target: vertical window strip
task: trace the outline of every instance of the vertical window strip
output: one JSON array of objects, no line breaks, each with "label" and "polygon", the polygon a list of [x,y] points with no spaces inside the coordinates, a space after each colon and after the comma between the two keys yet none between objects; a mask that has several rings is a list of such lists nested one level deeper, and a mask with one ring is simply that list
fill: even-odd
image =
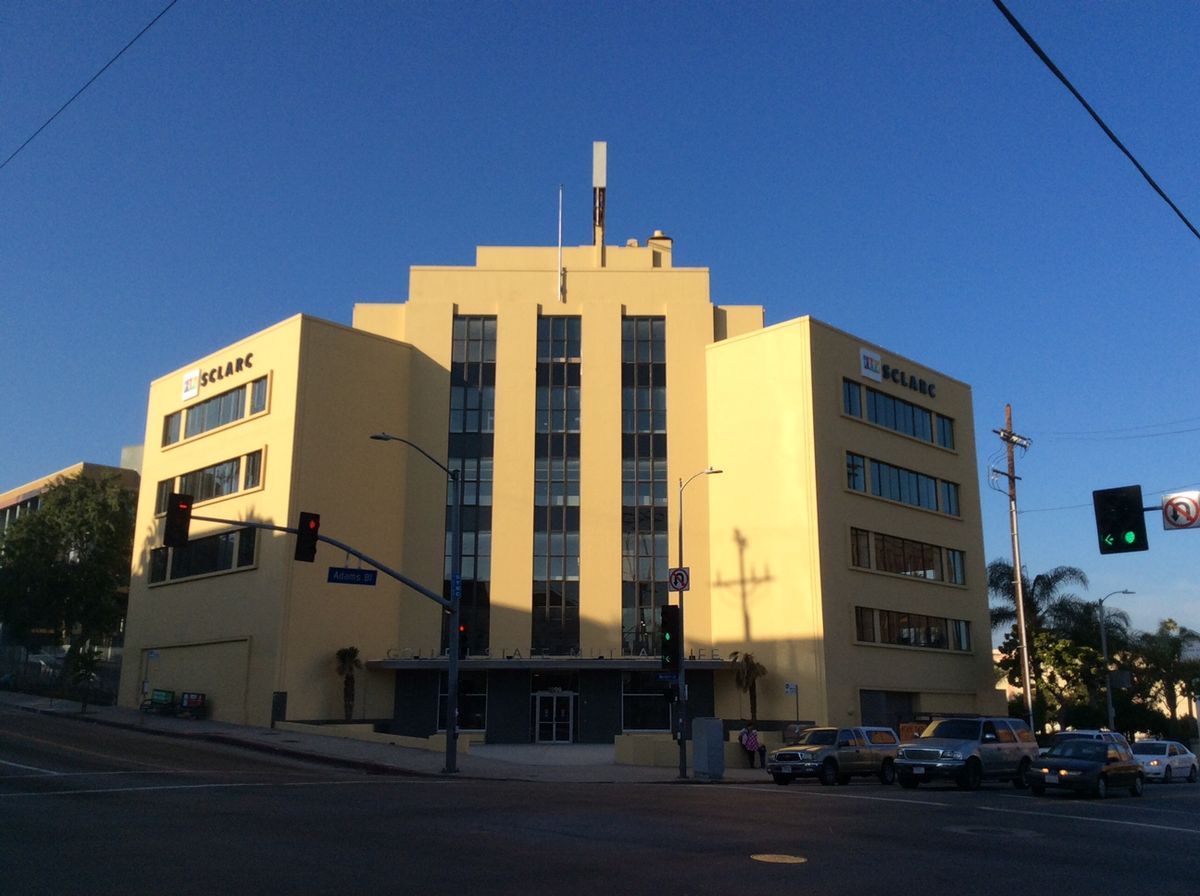
[{"label": "vertical window strip", "polygon": [[[458,474],[462,492],[462,591],[460,603],[460,622],[464,627],[464,645],[468,654],[485,654],[490,640],[490,608],[491,512],[494,459],[490,434],[494,432],[497,323],[495,316],[455,316],[452,326],[450,406],[447,427],[451,449],[447,466]],[[453,537],[453,482],[447,482],[444,552],[444,595],[452,593]],[[443,625],[442,646],[446,649],[451,632]]]}]

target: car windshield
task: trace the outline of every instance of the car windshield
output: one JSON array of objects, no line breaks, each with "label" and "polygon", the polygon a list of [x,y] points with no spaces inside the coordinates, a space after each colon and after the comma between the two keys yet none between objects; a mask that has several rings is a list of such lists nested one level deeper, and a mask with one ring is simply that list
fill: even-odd
[{"label": "car windshield", "polygon": [[1165,755],[1167,751],[1167,745],[1164,743],[1153,743],[1141,742],[1133,744],[1132,749],[1135,754],[1140,755]]},{"label": "car windshield", "polygon": [[829,728],[812,728],[801,732],[796,741],[797,744],[808,745],[834,745],[836,736],[836,730]]},{"label": "car windshield", "polygon": [[1053,747],[1047,755],[1051,757],[1070,759],[1076,759],[1094,762],[1106,762],[1108,747],[1104,742],[1076,738],[1063,741]]},{"label": "car windshield", "polygon": [[920,737],[925,738],[942,738],[960,740],[974,740],[979,738],[980,732],[980,721],[967,719],[944,719],[932,722],[924,731]]}]

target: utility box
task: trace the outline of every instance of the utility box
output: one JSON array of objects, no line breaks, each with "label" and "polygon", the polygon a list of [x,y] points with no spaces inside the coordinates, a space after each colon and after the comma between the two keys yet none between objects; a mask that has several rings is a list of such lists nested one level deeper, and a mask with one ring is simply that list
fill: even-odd
[{"label": "utility box", "polygon": [[725,769],[724,745],[725,741],[723,721],[718,718],[694,718],[692,724],[693,771],[697,779],[718,781],[722,779]]}]

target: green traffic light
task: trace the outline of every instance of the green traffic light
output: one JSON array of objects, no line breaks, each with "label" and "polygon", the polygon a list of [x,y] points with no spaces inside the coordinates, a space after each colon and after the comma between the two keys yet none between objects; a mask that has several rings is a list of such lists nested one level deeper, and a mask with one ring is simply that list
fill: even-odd
[{"label": "green traffic light", "polygon": [[1125,543],[1131,545],[1135,543],[1137,539],[1136,533],[1132,531],[1126,531],[1123,536]]}]

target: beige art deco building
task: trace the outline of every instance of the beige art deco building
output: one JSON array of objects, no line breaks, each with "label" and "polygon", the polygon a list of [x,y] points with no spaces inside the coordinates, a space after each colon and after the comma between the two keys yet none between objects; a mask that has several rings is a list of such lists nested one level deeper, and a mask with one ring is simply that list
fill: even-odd
[{"label": "beige art deco building", "polygon": [[[931,711],[991,712],[1003,707],[993,686],[970,387],[928,367],[804,317],[764,329],[761,307],[713,305],[707,268],[676,268],[667,236],[605,246],[602,185],[597,191],[595,243],[584,247],[479,248],[472,267],[413,267],[405,303],[355,306],[351,328],[299,315],[182,367],[151,385],[121,701],[134,705],[148,687],[207,692],[215,717],[240,722],[341,718],[343,685],[333,670],[336,649],[357,645],[364,660],[353,715],[397,733],[426,737],[445,727],[447,625],[441,607],[381,573],[375,585],[348,585],[329,570],[359,563],[325,543],[312,564],[293,561],[294,536],[237,525],[240,520],[294,527],[300,510],[321,513],[321,531],[442,594],[449,592],[448,494],[445,473],[405,443],[370,440],[380,431],[400,435],[460,472],[464,481],[460,729],[493,742],[610,742],[622,732],[666,731],[670,723],[658,658],[659,607],[678,598],[667,588],[682,526],[691,589],[685,594],[690,714],[738,719],[749,712],[728,662],[731,651],[752,652],[770,672],[757,689],[763,726],[793,721],[890,723]],[[162,548],[163,508],[171,490],[194,494],[194,518],[187,550]],[[711,465],[724,472],[691,478]]]}]

